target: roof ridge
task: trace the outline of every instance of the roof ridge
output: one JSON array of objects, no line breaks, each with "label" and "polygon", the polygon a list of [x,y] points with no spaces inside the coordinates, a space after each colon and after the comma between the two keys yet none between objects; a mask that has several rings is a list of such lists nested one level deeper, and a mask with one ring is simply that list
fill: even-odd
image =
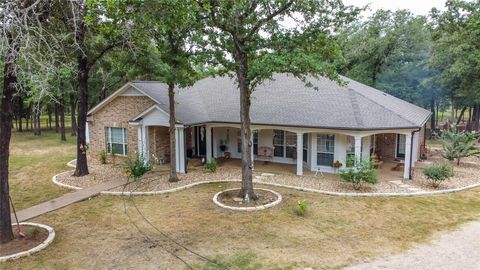
[{"label": "roof ridge", "polygon": [[348,89],[348,93],[351,105],[353,110],[354,116],[357,126],[364,126],[362,118],[360,116],[361,113],[360,108],[358,104],[358,100],[356,98],[355,94],[356,92],[349,88]]},{"label": "roof ridge", "polygon": [[[367,99],[384,108],[391,112],[410,123],[414,126],[417,126],[417,124],[416,124],[402,115],[384,105],[369,97],[363,93],[360,92],[362,91],[356,90],[354,89],[349,86],[347,86],[347,89],[351,90]],[[373,88],[371,89],[373,89],[380,92],[385,95],[388,95],[388,94],[377,89]],[[405,102],[409,104],[411,103]],[[390,95],[392,98],[393,96]],[[369,87],[371,86],[366,86]],[[397,97],[396,99],[398,99]]]}]

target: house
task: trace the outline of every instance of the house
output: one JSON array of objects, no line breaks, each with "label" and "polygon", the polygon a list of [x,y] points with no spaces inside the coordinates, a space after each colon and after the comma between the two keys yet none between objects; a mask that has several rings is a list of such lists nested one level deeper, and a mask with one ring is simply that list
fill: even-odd
[{"label": "house", "polygon": [[[411,178],[411,172],[424,147],[424,127],[430,116],[429,111],[347,78],[340,77],[345,83],[341,85],[326,78],[308,78],[313,87],[307,87],[303,81],[289,74],[275,74],[272,79],[258,86],[252,95],[251,114],[255,160],[268,160],[279,163],[296,164],[296,175],[302,175],[304,169],[314,171],[335,172],[334,163],[342,167],[346,167],[350,157],[367,158],[373,153],[382,159],[394,159],[403,163],[403,178]],[[140,153],[147,159],[153,154],[162,162],[169,162],[169,113],[167,85],[161,82],[149,81],[133,81],[126,84],[88,112],[88,142],[94,155],[103,150],[112,150],[118,155]],[[179,89],[176,94],[176,145],[177,172],[186,173],[186,157],[204,157],[208,159],[226,156],[240,159],[239,114],[239,92],[235,80],[229,77],[208,77],[190,87]]]}]

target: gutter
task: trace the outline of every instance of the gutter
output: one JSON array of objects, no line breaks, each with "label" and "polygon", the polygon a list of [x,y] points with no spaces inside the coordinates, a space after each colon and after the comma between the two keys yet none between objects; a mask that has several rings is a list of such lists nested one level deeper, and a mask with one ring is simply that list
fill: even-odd
[{"label": "gutter", "polygon": [[414,134],[422,130],[420,129],[422,128],[418,128],[417,130],[411,132],[411,136],[410,155],[409,160],[410,158],[409,179],[410,180],[412,180],[412,171],[413,165],[412,167],[413,155],[413,144]]}]

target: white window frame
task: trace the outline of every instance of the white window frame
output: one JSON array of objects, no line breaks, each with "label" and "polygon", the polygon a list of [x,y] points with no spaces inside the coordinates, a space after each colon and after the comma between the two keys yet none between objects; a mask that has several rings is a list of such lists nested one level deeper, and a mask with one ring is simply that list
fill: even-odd
[{"label": "white window frame", "polygon": [[112,146],[112,129],[121,129],[122,131],[122,139],[123,143],[113,143],[116,144],[121,144],[122,146],[122,153],[115,153],[115,155],[120,156],[127,156],[128,147],[127,146],[127,132],[126,128],[116,127],[106,127],[106,134],[108,135],[106,139],[106,149],[107,153],[110,153],[109,149],[113,149]]},{"label": "white window frame", "polygon": [[[317,139],[316,137],[317,143],[317,147],[316,151],[317,155],[316,165],[320,167],[331,167],[331,165],[319,164],[318,154],[332,154],[333,157],[332,162],[333,163],[335,159],[335,143],[336,137],[335,139],[335,134],[326,134],[320,133],[322,134],[317,134]],[[321,143],[320,145],[321,136],[333,136],[333,148],[331,152],[324,151],[320,151]]]}]

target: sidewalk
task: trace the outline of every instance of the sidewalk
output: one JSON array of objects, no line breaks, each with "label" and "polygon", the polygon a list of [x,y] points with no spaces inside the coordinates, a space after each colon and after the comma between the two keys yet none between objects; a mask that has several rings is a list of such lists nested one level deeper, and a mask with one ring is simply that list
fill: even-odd
[{"label": "sidewalk", "polygon": [[[41,215],[64,207],[69,205],[89,198],[98,195],[102,191],[111,189],[125,184],[125,181],[118,179],[103,183],[87,188],[76,191],[77,192],[68,193],[62,196],[17,212],[17,215],[19,222],[25,221]],[[17,222],[12,211],[11,217],[13,223]]]}]

